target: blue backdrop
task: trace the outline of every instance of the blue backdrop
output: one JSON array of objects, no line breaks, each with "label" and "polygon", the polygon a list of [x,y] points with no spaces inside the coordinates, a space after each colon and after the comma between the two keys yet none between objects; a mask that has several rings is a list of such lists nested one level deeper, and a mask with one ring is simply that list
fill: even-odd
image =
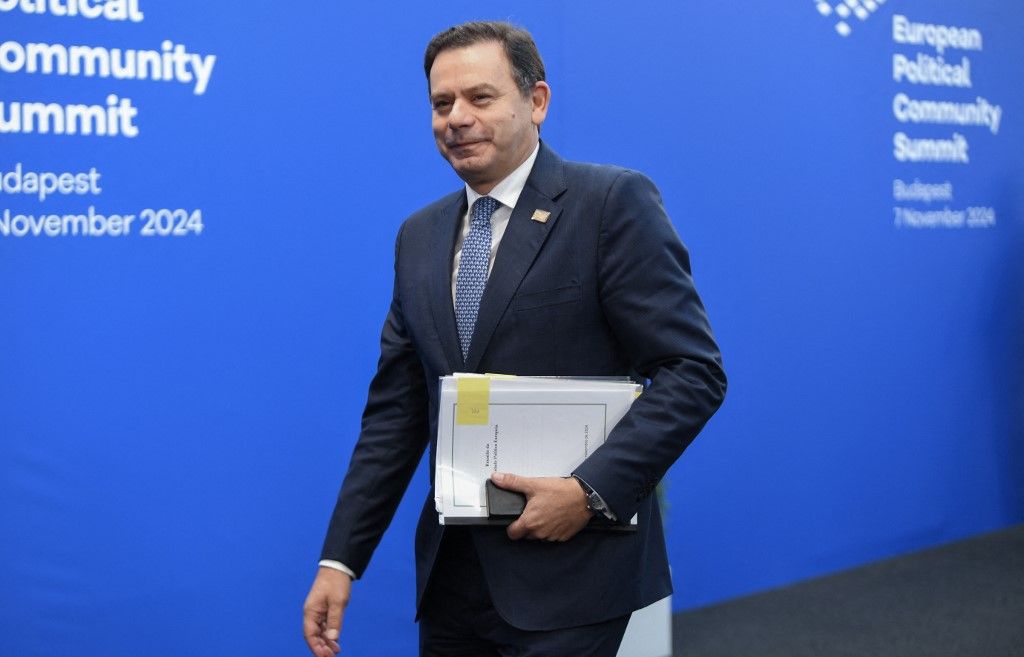
[{"label": "blue backdrop", "polygon": [[[1024,97],[1020,77],[1024,9],[1013,3],[904,0],[821,3],[572,2],[451,3],[445,6],[176,2],[107,2],[105,17],[28,12],[35,2],[0,1],[0,470],[0,654],[27,657],[69,651],[82,655],[301,655],[300,609],[353,442],[390,290],[394,234],[408,213],[461,184],[433,148],[421,58],[428,37],[452,23],[473,18],[509,18],[535,33],[555,94],[543,137],[564,157],[634,166],[653,177],[686,244],[731,378],[727,403],[667,477],[669,548],[676,580],[675,609],[689,608],[1024,521]],[[413,654],[412,524],[427,482],[423,466],[364,580],[358,583],[343,634],[350,654]],[[155,52],[157,67],[103,78],[102,62],[136,60],[138,50]],[[126,234],[81,235],[82,225],[118,232],[96,216],[135,215]]]}]

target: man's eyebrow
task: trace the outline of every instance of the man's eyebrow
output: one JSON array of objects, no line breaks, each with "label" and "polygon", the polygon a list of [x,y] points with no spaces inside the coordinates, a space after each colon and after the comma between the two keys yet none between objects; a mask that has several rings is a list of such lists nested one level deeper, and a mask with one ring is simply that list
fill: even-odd
[{"label": "man's eyebrow", "polygon": [[[480,83],[459,91],[460,94],[472,95],[483,92],[496,94],[500,91],[497,87],[489,83]],[[449,91],[438,91],[430,94],[430,100],[433,102],[440,100],[452,98],[455,94]]]},{"label": "man's eyebrow", "polygon": [[465,91],[470,94],[480,92],[497,92],[498,88],[488,83],[482,83],[477,85],[470,87]]}]

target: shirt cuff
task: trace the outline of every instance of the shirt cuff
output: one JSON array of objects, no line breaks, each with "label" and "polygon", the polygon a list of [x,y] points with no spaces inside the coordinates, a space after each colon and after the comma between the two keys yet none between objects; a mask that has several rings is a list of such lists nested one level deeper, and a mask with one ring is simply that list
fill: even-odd
[{"label": "shirt cuff", "polygon": [[357,577],[353,571],[345,565],[340,562],[333,560],[325,559],[318,562],[319,566],[328,568],[342,572],[350,576],[355,581]]}]

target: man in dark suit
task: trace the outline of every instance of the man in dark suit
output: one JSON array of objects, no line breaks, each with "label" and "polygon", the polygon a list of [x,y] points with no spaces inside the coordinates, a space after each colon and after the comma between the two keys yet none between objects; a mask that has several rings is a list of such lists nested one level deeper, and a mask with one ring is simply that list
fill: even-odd
[{"label": "man in dark suit", "polygon": [[[319,657],[337,652],[341,621],[354,579],[361,575],[393,514],[427,445],[434,463],[439,377],[456,371],[568,376],[632,376],[650,383],[601,446],[567,478],[528,478],[511,473],[495,474],[497,485],[526,495],[524,514],[508,527],[440,527],[431,491],[427,492],[416,535],[417,593],[422,655],[615,655],[631,612],[672,593],[655,486],[721,403],[726,385],[719,354],[690,275],[688,256],[666,216],[656,187],[641,174],[618,168],[563,161],[538,138],[551,99],[541,60],[529,33],[504,23],[467,23],[438,34],[428,46],[425,61],[437,147],[467,186],[408,217],[396,241],[394,297],[382,332],[380,362],[371,384],[360,435],[327,532],[320,569],[306,601],[304,631],[311,650]],[[586,527],[595,514],[625,523],[637,513],[636,532],[608,532]]]}]

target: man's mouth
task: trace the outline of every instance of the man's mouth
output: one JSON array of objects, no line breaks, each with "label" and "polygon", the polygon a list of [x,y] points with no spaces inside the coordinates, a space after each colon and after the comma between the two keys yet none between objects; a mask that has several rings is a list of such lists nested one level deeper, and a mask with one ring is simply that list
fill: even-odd
[{"label": "man's mouth", "polygon": [[464,149],[483,142],[483,140],[462,140],[458,141],[452,141],[446,142],[446,146],[451,149]]}]

